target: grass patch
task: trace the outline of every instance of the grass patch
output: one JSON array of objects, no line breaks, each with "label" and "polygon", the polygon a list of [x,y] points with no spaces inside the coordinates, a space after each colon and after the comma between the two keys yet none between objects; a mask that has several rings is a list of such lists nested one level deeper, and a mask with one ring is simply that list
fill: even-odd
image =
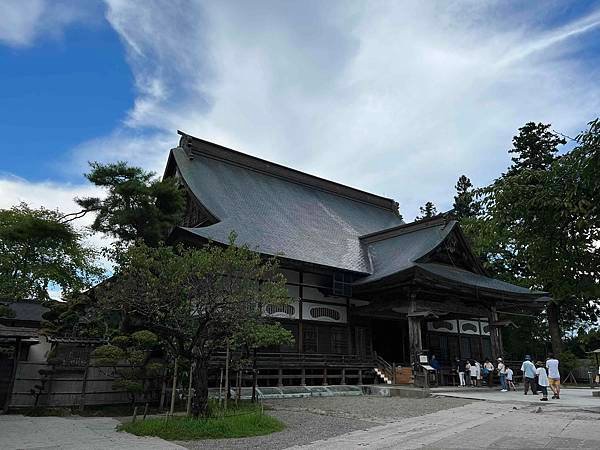
[{"label": "grass patch", "polygon": [[129,422],[118,426],[118,431],[125,431],[140,436],[154,436],[169,440],[188,440],[203,439],[236,438],[264,435],[283,430],[285,426],[282,422],[270,416],[263,414],[258,410],[240,411],[236,414],[199,419],[188,417],[174,417],[167,420],[163,418],[154,418],[143,421],[139,420],[134,423]]}]

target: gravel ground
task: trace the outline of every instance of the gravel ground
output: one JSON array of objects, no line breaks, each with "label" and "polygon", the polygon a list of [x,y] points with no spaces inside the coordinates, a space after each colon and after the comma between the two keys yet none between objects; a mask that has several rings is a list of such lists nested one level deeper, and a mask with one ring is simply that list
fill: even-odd
[{"label": "gravel ground", "polygon": [[437,398],[415,399],[392,397],[362,396],[358,397],[315,397],[264,401],[269,408],[268,413],[284,422],[287,426],[284,431],[265,436],[250,438],[176,442],[190,449],[249,449],[253,448],[270,449],[281,449],[294,445],[300,445],[361,429],[367,429],[371,427],[405,418],[419,416],[468,404],[473,401],[453,398]]}]

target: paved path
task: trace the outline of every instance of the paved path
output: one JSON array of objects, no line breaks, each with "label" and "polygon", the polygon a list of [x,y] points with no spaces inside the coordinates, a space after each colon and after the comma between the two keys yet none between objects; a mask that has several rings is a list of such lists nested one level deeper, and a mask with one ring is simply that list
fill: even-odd
[{"label": "paved path", "polygon": [[171,450],[185,448],[158,438],[138,437],[128,433],[117,432],[115,427],[119,424],[117,420],[110,418],[50,417],[27,417],[19,415],[0,415],[0,450],[26,449],[47,450],[89,450],[122,449]]},{"label": "paved path", "polygon": [[[438,390],[432,388],[432,394],[438,396],[469,399],[492,401],[527,403],[539,403],[540,396],[533,396],[530,391],[528,396],[524,396],[522,390],[512,391],[504,393],[494,388],[491,389],[485,387],[481,388],[457,388],[450,391],[445,388]],[[559,406],[577,408],[600,408],[600,397],[593,397],[592,392],[589,388],[575,389],[563,389],[561,391],[561,400],[553,400],[550,398],[548,404]],[[549,389],[549,398],[553,395]]]},{"label": "paved path", "polygon": [[600,449],[600,415],[596,413],[575,413],[564,408],[555,406],[481,402],[477,402],[470,405],[412,418],[315,442],[306,446],[290,447],[294,449],[368,449],[461,448],[591,448]]}]

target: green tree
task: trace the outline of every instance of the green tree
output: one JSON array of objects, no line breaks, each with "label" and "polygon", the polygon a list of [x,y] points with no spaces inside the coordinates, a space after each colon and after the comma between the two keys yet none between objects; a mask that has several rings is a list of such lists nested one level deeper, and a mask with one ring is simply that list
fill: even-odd
[{"label": "green tree", "polygon": [[597,139],[590,135],[599,131],[592,128],[582,135],[579,147],[560,157],[554,157],[564,140],[549,132],[550,125],[527,124],[514,139],[512,152],[517,155],[508,171],[491,185],[481,191],[484,209],[480,223],[479,242],[497,272],[510,277],[509,281],[549,292],[552,298],[546,309],[549,331],[554,352],[561,353],[563,330],[572,326],[579,321],[596,320],[597,312],[599,255],[596,243],[600,237],[597,209],[592,206],[596,191],[593,170],[587,175],[584,169],[593,167],[593,155],[597,155]]},{"label": "green tree", "polygon": [[185,205],[185,198],[175,179],[158,180],[153,173],[147,172],[138,167],[132,167],[123,162],[108,164],[92,162],[90,172],[85,175],[93,184],[106,190],[106,197],[95,197],[79,198],[75,200],[84,210],[70,216],[70,219],[81,217],[90,211],[97,215],[91,226],[92,230],[106,233],[126,242],[132,242],[138,239],[143,240],[147,245],[154,246],[167,238],[170,231],[181,219]]},{"label": "green tree", "polygon": [[132,406],[139,400],[140,396],[148,398],[153,382],[164,367],[163,361],[153,356],[153,352],[159,345],[159,337],[154,333],[147,330],[140,330],[128,335],[119,335],[112,338],[109,344],[98,347],[92,353],[93,362],[100,366],[108,366],[113,367],[114,373],[119,376],[113,382],[113,389],[127,392]]},{"label": "green tree", "polygon": [[428,201],[429,202],[426,202],[424,206],[420,207],[420,216],[417,216],[415,220],[421,220],[429,218],[436,216],[438,212],[435,206],[432,202]]},{"label": "green tree", "polygon": [[194,381],[195,395],[193,403],[193,411],[195,416],[208,414],[208,365],[211,357],[246,326],[263,322],[262,313],[264,306],[271,304],[285,304],[288,300],[284,277],[279,273],[277,261],[273,259],[264,260],[260,255],[244,246],[236,246],[233,234],[229,246],[208,245],[200,248],[168,247],[161,246],[154,248],[141,244],[132,247],[123,254],[115,277],[98,289],[97,295],[106,309],[118,311],[130,317],[132,321],[160,335],[175,355],[194,361]]},{"label": "green tree", "polygon": [[95,264],[95,252],[83,243],[84,235],[78,231],[70,224],[63,221],[61,212],[44,209],[33,209],[23,203],[18,206],[0,210],[0,298],[13,299],[31,298],[42,300],[49,298],[48,289],[51,285],[59,287],[66,293],[80,290],[88,286],[103,273]]},{"label": "green tree", "polygon": [[514,175],[524,170],[537,171],[544,171],[550,168],[554,161],[560,145],[566,144],[566,140],[555,133],[551,130],[551,125],[539,123],[529,122],[519,129],[519,134],[513,138],[513,147],[507,151],[511,154],[517,154],[512,158],[512,164],[508,171],[508,175]]},{"label": "green tree", "polygon": [[469,178],[464,175],[462,175],[458,180],[455,186],[456,192],[453,205],[454,215],[459,220],[476,216],[478,212],[478,206],[474,200],[474,191],[473,186]]},{"label": "green tree", "polygon": [[252,401],[256,402],[256,397],[257,377],[258,373],[257,368],[257,362],[259,357],[258,350],[262,348],[278,345],[289,345],[293,343],[294,339],[292,333],[288,330],[282,327],[279,322],[273,322],[265,316],[258,316],[254,321],[244,322],[236,332],[232,340],[235,347],[242,348],[245,358],[250,360],[253,375],[252,396]]}]

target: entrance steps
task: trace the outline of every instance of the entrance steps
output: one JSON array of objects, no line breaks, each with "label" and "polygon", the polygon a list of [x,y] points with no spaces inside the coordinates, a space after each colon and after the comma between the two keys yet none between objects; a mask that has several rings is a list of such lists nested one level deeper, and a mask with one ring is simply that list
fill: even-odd
[{"label": "entrance steps", "polygon": [[392,380],[389,379],[385,372],[380,369],[376,367],[374,370],[377,376],[384,381],[385,384],[392,384]]}]

